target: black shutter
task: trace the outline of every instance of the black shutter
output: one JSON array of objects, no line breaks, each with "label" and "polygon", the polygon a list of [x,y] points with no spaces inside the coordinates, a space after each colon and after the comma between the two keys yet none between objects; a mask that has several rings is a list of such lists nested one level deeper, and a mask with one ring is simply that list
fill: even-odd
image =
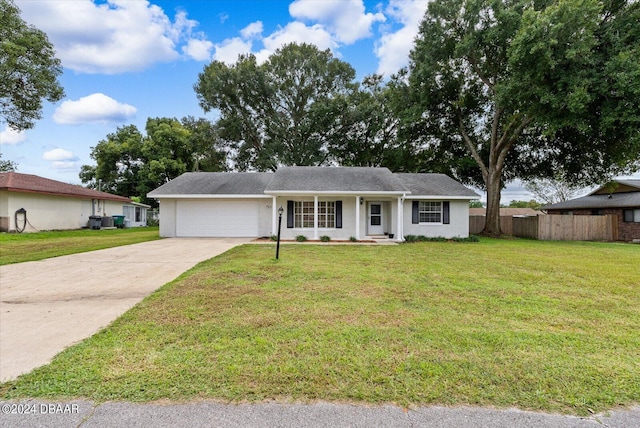
[{"label": "black shutter", "polygon": [[335,204],[335,227],[338,228],[342,228],[342,201],[336,201]]},{"label": "black shutter", "polygon": [[443,207],[443,224],[450,224],[450,202],[448,201],[446,201],[441,204],[443,204],[442,209]]},{"label": "black shutter", "polygon": [[419,201],[413,201],[412,204],[412,224],[418,224],[419,222]]},{"label": "black shutter", "polygon": [[290,200],[288,201],[287,202],[287,228],[293,228],[294,226],[294,202]]}]

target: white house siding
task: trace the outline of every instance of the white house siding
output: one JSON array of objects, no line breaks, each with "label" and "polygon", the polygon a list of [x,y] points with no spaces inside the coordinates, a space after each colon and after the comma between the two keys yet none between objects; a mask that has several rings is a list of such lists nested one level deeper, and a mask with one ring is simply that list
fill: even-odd
[{"label": "white house siding", "polygon": [[[11,192],[10,197],[3,197],[2,212],[8,217],[9,231],[16,231],[15,217],[15,213],[18,209],[23,208],[28,212],[26,213],[28,222],[24,232],[35,232],[39,230],[54,230],[77,229],[87,226],[89,220],[82,208],[83,203],[89,205],[91,201],[65,197],[52,196],[27,193],[15,192]],[[20,216],[18,221],[22,221],[22,216]]]},{"label": "white house siding", "polygon": [[0,231],[9,231],[9,221],[8,200],[8,191],[0,191]]},{"label": "white house siding", "polygon": [[[404,216],[403,215],[404,231],[404,236],[411,235],[422,235],[428,237],[442,237],[446,238],[461,237],[469,237],[469,200],[454,200],[450,201],[450,224],[412,224],[412,200],[406,199],[403,206]],[[431,201],[437,201],[433,199],[428,199]],[[441,202],[446,200],[436,200]]]},{"label": "white house siding", "polygon": [[159,209],[161,214],[161,220],[159,224],[159,233],[161,237],[176,237],[176,199],[160,199],[159,204]]},{"label": "white house siding", "polygon": [[[315,239],[324,236],[328,236],[333,240],[347,240],[354,236],[364,240],[368,233],[368,202],[382,202],[384,232],[394,234],[397,239],[397,198],[391,198],[387,196],[375,197],[377,196],[357,197],[355,195],[323,196],[318,197],[318,201],[342,201],[342,228],[318,228],[317,237],[313,228],[287,228],[287,201],[313,201],[313,196],[277,197],[277,207],[282,206],[284,210],[282,222],[281,238],[289,240],[301,235],[309,239]],[[356,233],[356,204],[359,204],[359,233]],[[362,204],[359,203],[362,197]]]},{"label": "white house siding", "polygon": [[[254,237],[269,236],[271,232],[271,217],[272,213],[271,206],[272,200],[268,198],[215,198],[213,199],[177,199],[175,210],[175,236],[180,237]],[[164,201],[161,206],[162,222],[166,221],[168,217]]]}]

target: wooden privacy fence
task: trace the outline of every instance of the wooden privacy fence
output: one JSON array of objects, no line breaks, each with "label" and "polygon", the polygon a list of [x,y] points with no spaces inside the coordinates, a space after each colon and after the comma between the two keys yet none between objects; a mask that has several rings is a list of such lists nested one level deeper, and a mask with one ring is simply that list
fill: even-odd
[{"label": "wooden privacy fence", "polygon": [[[479,234],[484,229],[485,225],[485,216],[469,216],[469,234]],[[513,235],[513,216],[500,216],[500,220],[501,228],[504,234],[509,235]]]},{"label": "wooden privacy fence", "polygon": [[[500,216],[501,228],[504,234],[541,240],[564,240],[587,241],[616,241],[618,237],[618,220],[616,215],[609,215],[594,216],[586,215],[540,215],[535,217],[522,217]],[[471,235],[479,233],[484,229],[485,221],[485,216],[470,216],[469,231]]]}]

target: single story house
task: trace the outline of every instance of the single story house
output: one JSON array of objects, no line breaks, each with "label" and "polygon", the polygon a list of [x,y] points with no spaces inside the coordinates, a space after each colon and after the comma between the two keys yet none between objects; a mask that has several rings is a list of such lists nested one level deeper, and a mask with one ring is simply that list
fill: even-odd
[{"label": "single story house", "polygon": [[148,211],[152,206],[133,201],[128,202],[130,203],[125,203],[123,207],[123,214],[125,217],[125,223],[126,227],[141,227],[147,225],[147,217]]},{"label": "single story house", "polygon": [[40,230],[54,230],[77,229],[89,226],[89,216],[99,216],[104,217],[125,214],[126,207],[134,207],[135,216],[135,203],[128,198],[61,182],[33,175],[14,172],[2,172],[0,176],[0,231],[11,232],[24,228],[24,232],[32,232]]},{"label": "single story house", "polygon": [[629,241],[640,239],[640,180],[615,180],[597,189],[586,196],[540,207],[549,214],[564,215],[615,215],[618,219],[618,240]]},{"label": "single story house", "polygon": [[389,238],[400,241],[407,235],[422,235],[432,237],[467,237],[469,232],[468,213],[470,200],[480,198],[477,194],[446,175],[417,173],[413,174],[392,173],[388,168],[356,167],[283,167],[272,173],[251,173],[233,172],[213,173],[193,172],[184,174],[149,193],[147,197],[159,199],[160,205],[160,235],[164,237],[264,237],[277,234],[281,207],[282,239],[293,239],[300,234],[312,240],[328,235],[332,240],[363,239],[368,237]]}]

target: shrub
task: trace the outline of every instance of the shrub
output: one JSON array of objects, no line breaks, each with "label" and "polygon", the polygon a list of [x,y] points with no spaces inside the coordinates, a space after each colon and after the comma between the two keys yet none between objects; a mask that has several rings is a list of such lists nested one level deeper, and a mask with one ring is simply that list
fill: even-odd
[{"label": "shrub", "polygon": [[303,242],[307,241],[307,237],[303,235],[300,235],[296,236],[296,241],[299,242]]},{"label": "shrub", "polygon": [[328,236],[325,235],[320,237],[320,241],[324,242],[328,242],[332,239]]},{"label": "shrub", "polygon": [[357,242],[357,239],[353,236],[352,236],[348,239],[352,242]]},{"label": "shrub", "polygon": [[270,236],[271,241],[277,241],[277,235],[274,234]]},{"label": "shrub", "polygon": [[421,235],[415,236],[417,235],[409,235],[405,236],[405,243],[425,242],[445,242],[449,241],[458,242],[479,242],[479,237],[475,235],[471,235],[467,238],[455,237],[449,239],[442,237],[428,237]]}]

